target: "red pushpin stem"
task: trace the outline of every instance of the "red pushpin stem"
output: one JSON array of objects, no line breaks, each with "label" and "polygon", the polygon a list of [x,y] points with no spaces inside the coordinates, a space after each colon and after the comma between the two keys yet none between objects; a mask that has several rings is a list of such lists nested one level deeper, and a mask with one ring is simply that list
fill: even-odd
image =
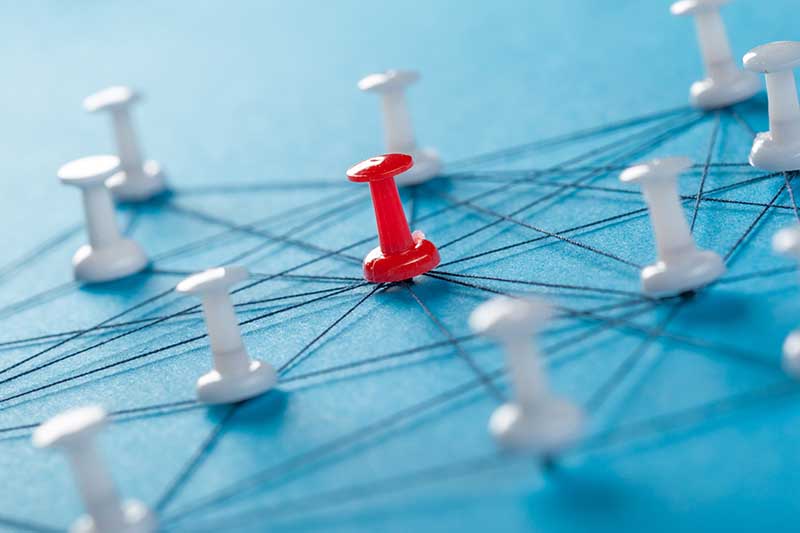
[{"label": "red pushpin stem", "polygon": [[400,253],[413,247],[414,243],[410,229],[403,208],[394,178],[398,174],[404,172],[413,166],[413,160],[411,156],[404,154],[390,154],[369,159],[353,167],[348,171],[347,175],[350,180],[356,182],[365,182],[369,184],[376,221],[381,250],[387,255]]}]

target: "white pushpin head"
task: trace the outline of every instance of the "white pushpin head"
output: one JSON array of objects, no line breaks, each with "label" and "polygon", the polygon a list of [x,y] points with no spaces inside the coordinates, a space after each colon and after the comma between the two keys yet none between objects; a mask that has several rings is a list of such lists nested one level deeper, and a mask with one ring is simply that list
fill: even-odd
[{"label": "white pushpin head", "polygon": [[756,47],[743,56],[743,63],[746,69],[756,72],[767,73],[780,72],[797,68],[800,64],[800,42],[790,41],[778,41]]},{"label": "white pushpin head", "polygon": [[406,87],[415,83],[421,78],[417,71],[407,70],[389,70],[385,72],[367,75],[358,82],[358,88],[363,91],[368,92],[376,92],[380,93],[400,90],[403,91]]},{"label": "white pushpin head", "polygon": [[740,70],[734,61],[719,9],[726,4],[729,0],[681,0],[671,5],[671,14],[678,16],[694,16],[697,33],[707,77],[692,84],[690,91],[690,101],[693,106],[701,109],[708,110],[726,107],[747,100],[758,92],[761,87],[758,77],[749,72]]},{"label": "white pushpin head", "polygon": [[[773,236],[772,243],[774,251],[782,255],[788,256],[800,261],[800,225],[780,230]],[[782,365],[785,372],[796,379],[800,379],[800,331],[793,331],[785,340],[783,346],[783,356]]]},{"label": "white pushpin head", "polygon": [[731,2],[728,0],[680,0],[670,5],[670,10],[673,15],[678,16],[694,15],[700,12],[715,10]]},{"label": "white pushpin head", "polygon": [[514,390],[514,400],[495,409],[489,421],[489,431],[500,445],[511,450],[549,455],[556,453],[573,444],[581,435],[584,423],[583,411],[570,402],[555,396],[549,390],[544,373],[540,367],[539,354],[531,338],[540,329],[553,313],[546,302],[536,299],[509,298],[502,296],[485,302],[474,310],[469,319],[471,329],[476,333],[499,341],[505,348],[509,374]]},{"label": "white pushpin head", "polygon": [[111,155],[98,155],[96,156],[90,156],[71,161],[65,164],[60,167],[57,174],[61,182],[68,185],[72,185],[81,188],[103,186],[107,178],[114,174],[118,170],[120,162],[118,157]]},{"label": "white pushpin head", "polygon": [[160,194],[166,190],[166,179],[157,161],[143,160],[130,115],[130,106],[140,100],[140,95],[130,87],[122,86],[113,86],[95,93],[84,99],[83,106],[90,113],[105,111],[111,112],[113,130],[121,163],[119,171],[109,178],[108,185],[118,200],[134,202],[147,200]]},{"label": "white pushpin head", "polygon": [[123,86],[113,86],[108,88],[101,90],[85,98],[83,102],[84,109],[91,113],[107,110],[115,110],[121,108],[127,109],[127,107],[133,103],[137,102],[140,98],[139,94],[129,87]]},{"label": "white pushpin head", "polygon": [[683,157],[673,157],[654,160],[628,168],[619,176],[622,183],[639,183],[648,206],[657,248],[658,260],[655,264],[645,267],[641,273],[642,289],[646,294],[659,297],[678,294],[700,288],[719,278],[725,271],[724,261],[719,255],[711,251],[698,249],[695,244],[681,204],[677,186],[677,177],[693,165],[690,159]]},{"label": "white pushpin head", "polygon": [[95,434],[106,425],[107,415],[104,409],[98,406],[88,406],[66,411],[41,424],[34,432],[32,442],[37,448],[61,448],[69,458],[87,514],[79,518],[70,529],[70,533],[150,533],[156,530],[156,520],[148,508],[142,503],[136,500],[120,501],[114,484],[93,444]]},{"label": "white pushpin head", "polygon": [[548,321],[552,314],[550,306],[543,301],[534,299],[512,298],[500,296],[487,301],[476,308],[469,317],[469,324],[472,330],[477,334],[501,341],[508,339],[515,339],[521,336],[525,338],[530,337],[540,330],[544,323]]},{"label": "white pushpin head", "polygon": [[192,294],[201,298],[215,368],[199,378],[197,384],[197,395],[200,402],[211,404],[232,403],[249,399],[264,393],[274,387],[277,381],[276,371],[269,363],[251,359],[243,343],[234,308],[229,295],[230,287],[248,278],[249,274],[245,268],[236,266],[211,269],[188,277],[177,285],[176,291],[186,294]]},{"label": "white pushpin head", "polygon": [[37,448],[47,448],[56,447],[69,448],[75,446],[82,446],[89,441],[98,431],[104,427],[107,419],[106,411],[98,406],[88,406],[63,412],[50,419],[36,428],[33,434],[32,441]]},{"label": "white pushpin head", "polygon": [[422,183],[436,176],[441,170],[441,160],[435,150],[418,147],[415,140],[410,115],[405,98],[405,89],[420,79],[419,73],[411,70],[389,70],[382,73],[371,74],[358,81],[358,88],[363,91],[380,94],[382,98],[386,153],[403,153],[411,155],[414,160],[414,166],[407,171],[396,176],[395,180],[398,186],[408,186]]},{"label": "white pushpin head", "polygon": [[211,269],[189,276],[176,285],[176,291],[180,293],[196,295],[200,296],[211,293],[220,292],[228,292],[229,288],[249,278],[249,274],[246,268],[238,266],[230,266]]},{"label": "white pushpin head", "polygon": [[621,181],[627,183],[646,183],[662,181],[666,180],[670,183],[674,181],[676,177],[692,167],[693,164],[690,158],[680,156],[657,159],[642,163],[632,166],[624,170],[620,176]]},{"label": "white pushpin head", "polygon": [[793,70],[800,65],[800,42],[788,41],[780,41],[763,45],[753,49],[743,57],[743,63],[746,69],[764,74],[766,79],[769,108],[769,118],[770,130],[757,135],[752,147],[749,160],[752,166],[769,171],[787,171],[800,169],[800,105],[798,101],[797,86]]},{"label": "white pushpin head", "polygon": [[56,174],[62,183],[80,188],[82,192],[89,244],[80,247],[73,257],[74,274],[76,279],[89,282],[103,282],[122,278],[141,271],[148,265],[149,261],[141,247],[134,241],[121,236],[118,229],[113,202],[110,193],[103,183],[119,169],[119,158],[108,155],[102,155],[82,158],[63,165]]}]

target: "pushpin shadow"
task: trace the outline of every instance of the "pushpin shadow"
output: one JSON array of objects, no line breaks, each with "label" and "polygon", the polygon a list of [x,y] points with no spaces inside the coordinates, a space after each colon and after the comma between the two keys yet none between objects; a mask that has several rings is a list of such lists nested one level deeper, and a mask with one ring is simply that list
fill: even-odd
[{"label": "pushpin shadow", "polygon": [[166,188],[154,196],[145,200],[128,200],[115,198],[115,202],[123,211],[128,210],[132,212],[144,209],[159,209],[167,206],[176,195],[177,193],[170,188]]},{"label": "pushpin shadow", "polygon": [[542,505],[542,498],[547,500],[545,504],[559,507],[566,510],[580,511],[581,515],[589,519],[593,516],[612,515],[619,513],[625,506],[633,505],[631,500],[633,491],[628,487],[619,484],[618,480],[601,479],[585,472],[572,472],[568,469],[559,468],[557,462],[552,463],[555,470],[549,470],[545,465],[546,459],[541,466],[546,479],[546,488],[533,491],[526,496],[526,507],[532,520],[537,524],[541,516],[536,512],[537,506]]},{"label": "pushpin shadow", "polygon": [[750,311],[745,299],[733,292],[721,291],[681,294],[682,301],[691,304],[684,306],[679,316],[679,321],[690,323],[719,324],[728,324],[748,319]]},{"label": "pushpin shadow", "polygon": [[766,94],[767,93],[761,92],[751,98],[745,101],[730,107],[730,109],[736,112],[743,113],[751,113],[766,114],[768,110],[768,102]]},{"label": "pushpin shadow", "polygon": [[[257,426],[262,427],[268,424],[280,424],[287,407],[289,394],[282,390],[275,388],[258,397],[235,404],[237,409],[235,417],[236,425],[240,427],[250,427]],[[214,405],[209,407],[207,417],[215,423],[221,422],[229,413],[232,405]]]},{"label": "pushpin shadow", "polygon": [[123,294],[131,290],[136,290],[144,286],[149,279],[151,266],[147,266],[144,270],[120,279],[103,282],[82,283],[79,290],[94,294],[103,294],[114,293]]}]

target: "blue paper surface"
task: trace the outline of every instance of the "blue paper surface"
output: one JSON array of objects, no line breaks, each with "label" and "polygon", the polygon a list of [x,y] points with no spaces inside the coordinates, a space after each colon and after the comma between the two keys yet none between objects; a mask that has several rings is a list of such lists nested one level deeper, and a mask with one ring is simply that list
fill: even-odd
[{"label": "blue paper surface", "polygon": [[[668,2],[565,0],[558,2],[344,1],[46,2],[7,4],[2,23],[0,106],[0,221],[0,530],[65,530],[83,511],[63,456],[30,445],[31,426],[69,407],[98,402],[116,415],[98,443],[122,494],[156,508],[164,531],[652,531],[793,531],[796,525],[800,390],[780,369],[781,343],[798,322],[798,278],[792,262],[771,252],[772,233],[798,221],[784,179],[745,166],[754,130],[767,128],[765,95],[725,112],[702,114],[687,108],[688,87],[702,72],[692,21],[671,17]],[[133,114],[146,155],[164,165],[174,192],[166,201],[119,209],[120,224],[154,259],[153,270],[106,286],[82,287],[72,281],[70,257],[85,240],[79,193],[56,182],[55,170],[70,159],[114,150],[107,118],[82,112],[81,98],[111,84],[131,84],[146,95]],[[445,176],[402,195],[410,217],[441,248],[443,276],[384,291],[360,285],[360,258],[376,245],[373,214],[365,185],[348,183],[343,173],[352,164],[383,151],[378,99],[355,89],[360,76],[389,68],[417,68],[424,78],[408,92],[419,144],[435,147],[445,160]],[[508,391],[502,352],[489,342],[471,337],[466,318],[493,291],[544,295],[563,310],[541,337],[554,390],[588,409],[586,440],[544,471],[534,458],[501,455],[486,429],[488,417]],[[645,207],[636,187],[618,182],[619,169],[632,162],[664,155],[687,155],[699,165],[680,181],[687,216],[692,218],[701,181],[707,196],[698,206],[694,231],[698,244],[728,256],[724,280],[687,300],[648,301],[639,296],[639,268],[655,259],[650,224],[645,212],[593,223]],[[197,311],[151,324],[197,304],[173,292],[130,310],[193,272],[235,260],[264,281],[235,295],[249,353],[283,368],[280,389],[235,409],[192,404],[195,380],[212,364],[206,339],[181,343],[206,331]],[[765,41],[800,38],[791,0],[739,0],[723,11],[736,58]],[[544,232],[495,218],[488,211],[509,215]],[[596,188],[562,187],[579,179]],[[530,144],[562,135],[563,143]]]}]

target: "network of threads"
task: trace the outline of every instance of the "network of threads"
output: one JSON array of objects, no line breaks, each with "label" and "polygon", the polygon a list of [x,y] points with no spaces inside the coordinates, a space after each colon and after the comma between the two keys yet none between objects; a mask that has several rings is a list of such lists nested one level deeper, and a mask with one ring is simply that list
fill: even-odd
[{"label": "network of threads", "polygon": [[[569,202],[574,191],[628,196],[639,192],[613,183],[620,170],[701,124],[712,124],[707,157],[691,170],[700,176],[698,192],[682,198],[689,209],[692,230],[705,203],[754,208],[752,222],[729,249],[720,251],[727,262],[735,256],[771,210],[789,210],[800,220],[791,182],[797,173],[760,173],[742,161],[715,162],[712,157],[723,127],[737,127],[754,134],[737,108],[704,114],[684,107],[449,163],[443,176],[407,191],[407,212],[412,227],[434,227],[455,213],[478,213],[490,221],[437,245],[442,252],[442,264],[425,276],[446,290],[466,290],[482,298],[545,288],[556,294],[586,293],[610,299],[589,310],[557,306],[560,319],[589,326],[543,348],[549,362],[569,363],[556,357],[575,343],[611,330],[626,330],[642,337],[637,349],[628,354],[583,406],[591,416],[634,371],[646,349],[665,339],[689,349],[711,350],[729,357],[747,357],[704,339],[673,335],[664,329],[680,310],[692,305],[691,294],[657,301],[633,291],[460,272],[458,267],[484,260],[514,261],[512,251],[533,249],[540,243],[556,242],[585,251],[588,262],[597,254],[627,267],[635,274],[643,266],[625,257],[625,250],[609,250],[582,242],[581,233],[611,228],[619,222],[648,213],[645,206],[566,228],[544,228],[525,214],[548,201]],[[240,325],[260,324],[298,310],[311,309],[337,296],[350,296],[354,302],[334,320],[321,326],[299,351],[281,356],[279,385],[311,379],[319,380],[448,347],[474,374],[474,379],[401,408],[396,412],[241,479],[229,479],[207,497],[180,508],[171,505],[237,420],[237,414],[248,402],[228,406],[204,441],[188,443],[195,449],[168,487],[152,487],[160,493],[154,506],[163,529],[214,528],[213,522],[200,521],[203,514],[232,500],[246,498],[253,489],[380,435],[390,438],[394,429],[481,391],[501,402],[506,399],[504,366],[488,372],[477,364],[470,349],[471,336],[456,336],[432,310],[414,283],[368,284],[359,277],[360,251],[376,242],[374,234],[332,249],[297,237],[297,231],[322,225],[345,207],[370,208],[367,196],[335,193],[308,204],[307,208],[325,208],[312,219],[287,228],[281,222],[290,212],[275,213],[246,224],[233,223],[222,213],[211,213],[190,205],[193,193],[225,195],[240,186],[230,182],[215,188],[174,190],[174,195],[148,206],[221,227],[221,232],[154,256],[152,267],[138,276],[182,277],[193,273],[159,266],[163,261],[246,235],[264,242],[229,258],[230,265],[262,252],[267,244],[280,243],[314,254],[313,258],[275,273],[259,273],[232,292],[245,296],[249,290],[281,280],[333,285],[238,303],[241,310],[267,304],[278,307],[240,320]],[[43,345],[18,361],[0,366],[0,387],[55,365],[78,365],[79,356],[170,321],[188,317],[197,318],[197,335],[86,369],[7,395],[0,393],[0,409],[14,409],[15,402],[58,391],[187,345],[204,341],[199,305],[189,305],[169,314],[138,316],[149,305],[162,303],[172,292],[171,287],[86,328],[0,341],[0,348]],[[351,361],[287,377],[288,370],[300,368],[315,346],[342,328],[358,327],[347,320],[359,307],[390,290],[406,294],[409,310],[423,313],[442,334],[415,347],[366,358],[354,353]],[[439,480],[477,474],[529,458],[493,452],[467,460],[419,470],[410,465],[407,474],[346,487],[337,492],[314,493],[276,507],[262,507],[254,512],[274,520],[303,514],[311,504],[335,506],[379,494],[410,489]],[[689,426],[772,397],[796,393],[798,389],[789,379],[777,379],[772,386],[634,424],[608,427],[588,435],[578,448],[584,452],[631,439]],[[547,169],[479,170],[488,165],[502,165],[538,152],[599,139],[598,145]],[[526,228],[531,238],[454,258],[447,248],[504,225]],[[113,424],[144,416],[170,416],[188,410],[206,408],[188,397],[167,403],[133,406],[109,412]],[[52,238],[22,257],[0,268],[0,282],[6,281],[81,230],[75,226]],[[1,308],[0,317],[47,304],[59,296],[81,287],[70,281]],[[478,203],[481,199],[517,196],[526,184],[552,189],[544,194],[527,194],[525,204],[507,213]],[[771,198],[748,201],[722,198],[724,192],[739,190],[768,180],[780,180],[781,185]],[[332,258],[350,264],[349,275],[313,275],[301,273],[303,268]],[[18,517],[0,517],[0,524],[32,531],[49,531],[53,528]],[[0,429],[0,438],[25,438],[40,420]],[[723,278],[720,284],[784,274],[791,269],[779,268]],[[655,327],[641,325],[633,319],[658,306],[669,311]],[[475,196],[457,197],[448,191],[447,183],[469,182],[483,189]],[[268,193],[278,187],[309,187],[315,184],[241,185],[250,194]],[[734,180],[722,187],[706,188],[707,176],[733,171]],[[417,216],[418,208],[428,198],[446,203],[446,207]],[[74,342],[100,333],[111,335],[80,349],[70,348]],[[248,514],[226,516],[224,528],[254,518]],[[632,133],[604,143],[604,136],[628,131]],[[143,215],[133,212],[127,231]],[[463,309],[465,323],[471,309]]]}]

